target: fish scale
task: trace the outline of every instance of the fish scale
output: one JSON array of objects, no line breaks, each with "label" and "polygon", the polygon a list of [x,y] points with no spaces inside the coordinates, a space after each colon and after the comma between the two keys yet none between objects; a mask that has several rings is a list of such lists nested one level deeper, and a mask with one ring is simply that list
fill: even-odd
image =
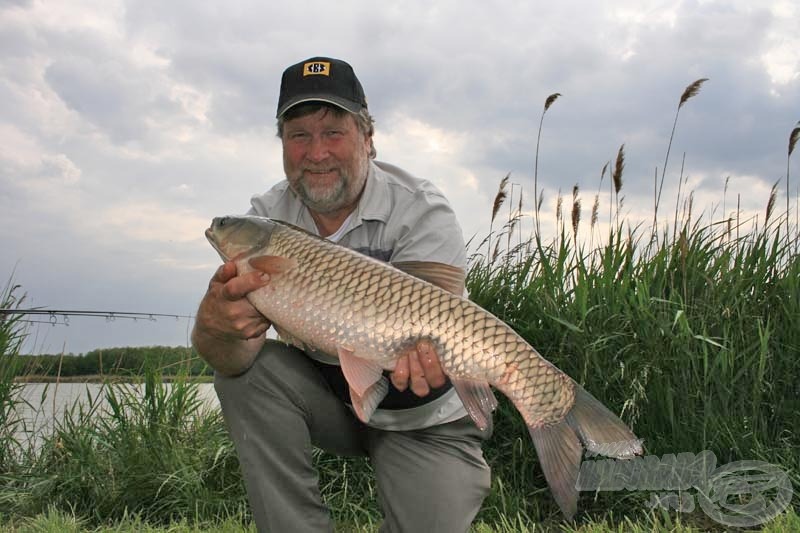
[{"label": "fish scale", "polygon": [[496,401],[489,389],[489,383],[509,398],[523,417],[535,446],[544,472],[559,507],[570,518],[577,510],[576,484],[583,450],[619,458],[628,458],[642,453],[641,443],[617,416],[541,355],[504,322],[472,302],[382,262],[277,221],[257,216],[235,216],[216,218],[205,234],[223,259],[235,261],[239,275],[258,269],[270,274],[269,284],[246,295],[250,302],[275,325],[283,338],[303,349],[312,348],[339,359],[351,389],[351,398],[356,414],[366,422],[387,389],[380,369],[392,370],[399,356],[422,340],[430,341],[443,368],[469,413],[481,429],[489,426]]}]

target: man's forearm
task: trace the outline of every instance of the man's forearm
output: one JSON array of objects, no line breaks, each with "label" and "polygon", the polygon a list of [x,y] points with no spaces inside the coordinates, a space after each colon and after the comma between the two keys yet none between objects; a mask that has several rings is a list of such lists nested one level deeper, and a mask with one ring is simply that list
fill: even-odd
[{"label": "man's forearm", "polygon": [[249,369],[265,342],[266,336],[244,340],[218,337],[207,333],[195,326],[192,332],[191,338],[193,346],[198,353],[216,372],[229,377],[238,375]]}]

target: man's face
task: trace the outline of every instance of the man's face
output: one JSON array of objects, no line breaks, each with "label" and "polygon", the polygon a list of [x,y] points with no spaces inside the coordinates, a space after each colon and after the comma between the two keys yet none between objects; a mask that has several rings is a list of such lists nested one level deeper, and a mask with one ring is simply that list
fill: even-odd
[{"label": "man's face", "polygon": [[282,139],[284,168],[290,186],[310,209],[320,213],[332,213],[354,206],[364,186],[367,177],[370,145],[368,137],[359,130],[354,118],[349,113],[338,117],[331,109],[324,108],[313,114],[289,120],[284,123]]}]

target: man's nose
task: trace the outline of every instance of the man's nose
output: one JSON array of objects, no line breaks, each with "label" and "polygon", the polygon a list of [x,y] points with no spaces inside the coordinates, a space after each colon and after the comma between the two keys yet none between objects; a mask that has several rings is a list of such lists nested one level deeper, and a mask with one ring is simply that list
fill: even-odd
[{"label": "man's nose", "polygon": [[329,154],[329,149],[326,140],[320,136],[313,136],[310,143],[307,157],[314,162],[321,161],[327,158]]}]

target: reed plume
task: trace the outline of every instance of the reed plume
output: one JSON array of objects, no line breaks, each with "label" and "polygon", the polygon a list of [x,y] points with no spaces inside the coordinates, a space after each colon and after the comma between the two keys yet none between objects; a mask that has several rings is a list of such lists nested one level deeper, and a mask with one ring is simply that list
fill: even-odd
[{"label": "reed plume", "polygon": [[800,138],[800,122],[800,120],[790,134],[789,139],[787,161],[786,186],[786,230],[787,240],[789,237],[789,209],[790,187],[790,178],[789,180],[790,170],[789,165],[791,156],[796,144]]},{"label": "reed plume", "polygon": [[707,78],[701,78],[686,87],[680,99],[678,107],[679,109],[684,104],[691,98],[698,94],[703,83],[709,79]]},{"label": "reed plume", "polygon": [[541,204],[539,200],[538,175],[538,162],[540,141],[544,117],[547,111],[550,107],[561,95],[560,93],[553,93],[546,98],[541,116],[537,137],[535,156],[534,175],[534,204],[536,205],[535,218],[536,234],[540,234],[539,217],[539,208]]},{"label": "reed plume", "polygon": [[602,184],[604,180],[604,177],[608,169],[608,167],[610,163],[608,160],[604,165],[601,171],[601,175],[600,184],[598,189],[602,188]]},{"label": "reed plume", "polygon": [[578,196],[579,188],[577,184],[573,187],[573,191],[572,195],[573,199],[571,215],[571,220],[573,232],[573,236],[577,244],[577,232],[581,216],[581,202]]},{"label": "reed plume", "polygon": [[498,190],[493,203],[493,207],[492,211],[491,222],[493,222],[497,215],[507,196],[506,190],[505,190],[510,177],[510,172],[502,179],[499,185]]},{"label": "reed plume", "polygon": [[792,131],[790,135],[788,149],[788,155],[791,156],[796,144],[800,138],[800,121],[798,121],[797,125]]},{"label": "reed plume", "polygon": [[557,197],[556,210],[556,224],[558,227],[558,222],[561,221],[562,217],[562,207],[563,199],[561,194],[561,190],[559,189]]},{"label": "reed plume", "polygon": [[664,164],[662,168],[662,174],[660,182],[658,186],[658,191],[654,203],[654,220],[653,227],[655,233],[657,226],[657,214],[664,183],[665,173],[673,140],[679,114],[681,107],[690,99],[698,94],[704,82],[708,81],[708,78],[702,78],[695,81],[686,87],[680,98],[676,112],[672,130],[668,145]]},{"label": "reed plume", "polygon": [[619,148],[615,163],[614,169],[612,175],[612,182],[613,180],[616,195],[618,196],[621,190],[623,185],[622,178],[625,162],[624,143]]},{"label": "reed plume", "polygon": [[624,169],[625,162],[624,143],[620,147],[617,154],[613,170],[611,174],[611,181],[613,185],[616,198],[616,210],[617,222],[619,219],[619,213],[621,206],[619,194],[623,185],[622,176]]},{"label": "reed plume", "polygon": [[770,217],[773,211],[776,200],[776,190],[778,183],[777,181],[773,186],[770,194],[766,208],[764,227],[765,231],[766,231]]},{"label": "reed plume", "polygon": [[549,108],[561,95],[560,93],[554,93],[550,95],[549,95],[545,101],[544,108],[544,112],[546,112]]},{"label": "reed plume", "polygon": [[491,247],[492,229],[493,223],[499,211],[507,196],[506,189],[510,176],[509,172],[505,177],[501,179],[498,190],[493,202],[492,213],[490,221],[489,235],[488,237],[487,250],[490,254],[489,257],[493,260],[497,253],[497,249],[492,256],[491,253]]}]

